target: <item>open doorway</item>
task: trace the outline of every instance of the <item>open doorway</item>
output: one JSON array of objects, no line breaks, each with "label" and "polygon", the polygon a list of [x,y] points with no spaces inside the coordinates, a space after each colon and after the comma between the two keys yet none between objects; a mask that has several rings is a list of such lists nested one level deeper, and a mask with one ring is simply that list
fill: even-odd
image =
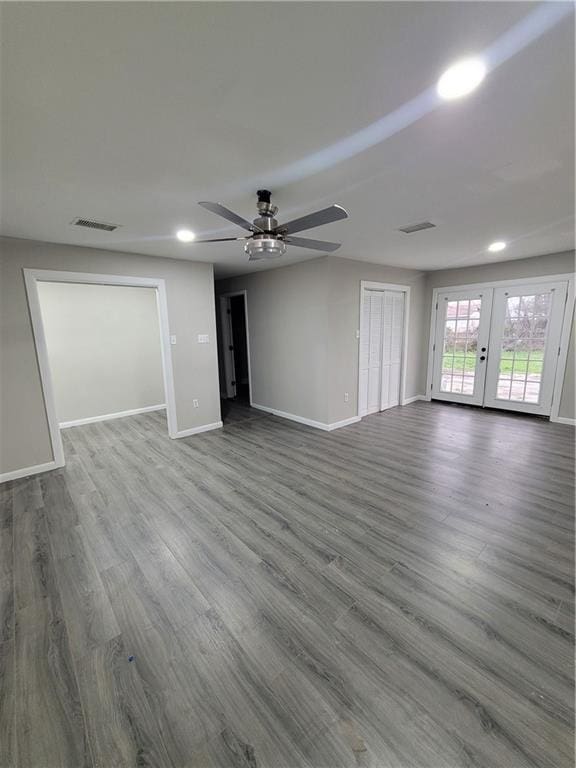
[{"label": "open doorway", "polygon": [[163,422],[171,438],[177,435],[173,378],[169,342],[165,285],[162,279],[25,269],[24,273],[55,465],[64,467],[65,459],[61,429],[164,410]]},{"label": "open doorway", "polygon": [[219,364],[221,380],[222,415],[225,422],[231,408],[244,407],[249,407],[252,400],[250,366],[247,300],[246,290],[241,292],[222,294],[219,298]]}]

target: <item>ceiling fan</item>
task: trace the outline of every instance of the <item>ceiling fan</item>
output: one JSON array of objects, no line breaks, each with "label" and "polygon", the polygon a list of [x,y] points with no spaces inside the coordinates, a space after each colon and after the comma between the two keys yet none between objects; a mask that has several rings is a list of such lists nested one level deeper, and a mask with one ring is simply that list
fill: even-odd
[{"label": "ceiling fan", "polygon": [[333,252],[342,244],[291,236],[295,233],[349,217],[347,211],[339,205],[333,205],[321,210],[279,225],[275,218],[278,208],[270,202],[271,192],[267,190],[257,191],[258,200],[257,205],[259,216],[251,223],[218,203],[204,201],[199,204],[208,210],[236,224],[251,233],[247,236],[210,239],[194,241],[199,243],[245,240],[244,250],[249,256],[249,260],[275,258],[283,255],[289,245],[327,252]]}]

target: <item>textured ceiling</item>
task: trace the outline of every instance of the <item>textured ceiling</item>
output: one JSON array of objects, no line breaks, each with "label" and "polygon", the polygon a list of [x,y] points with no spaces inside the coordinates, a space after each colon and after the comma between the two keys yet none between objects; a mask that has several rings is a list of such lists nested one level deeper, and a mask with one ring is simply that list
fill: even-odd
[{"label": "textured ceiling", "polygon": [[[2,9],[2,186],[1,231],[4,235],[213,262],[220,276],[317,257],[318,253],[294,248],[277,263],[249,265],[240,244],[185,245],[173,240],[176,229],[187,226],[203,237],[243,234],[195,204],[206,198],[224,203],[249,219],[255,217],[255,190],[263,184],[271,188],[283,219],[335,202],[347,207],[351,218],[304,234],[343,242],[337,256],[428,270],[487,262],[486,245],[496,239],[508,240],[507,259],[574,248],[574,34],[571,14],[552,25],[548,17],[569,5],[513,2],[348,3],[133,3],[4,3]],[[464,55],[487,51],[495,64],[481,87],[465,100],[438,105],[430,92],[443,68]],[[69,225],[77,215],[123,224],[115,233],[80,230]],[[397,231],[399,226],[430,219],[437,228],[408,236]]]}]

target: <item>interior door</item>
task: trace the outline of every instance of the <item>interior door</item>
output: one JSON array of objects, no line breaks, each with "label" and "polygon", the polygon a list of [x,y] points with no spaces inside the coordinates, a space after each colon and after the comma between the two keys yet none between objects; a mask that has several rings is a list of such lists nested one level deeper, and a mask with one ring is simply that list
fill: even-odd
[{"label": "interior door", "polygon": [[383,292],[382,354],[381,393],[380,411],[399,405],[400,401],[401,369],[403,348],[405,300],[405,292],[388,290]]},{"label": "interior door", "polygon": [[434,372],[432,386],[432,398],[476,405],[483,405],[488,342],[489,336],[493,289],[487,287],[477,290],[438,293],[434,347]]},{"label": "interior door", "polygon": [[225,384],[224,390],[227,398],[234,398],[236,395],[236,377],[233,344],[233,338],[231,314],[230,297],[226,296],[220,296],[220,303],[221,335],[222,341],[222,356],[224,372]]},{"label": "interior door", "polygon": [[370,328],[371,306],[369,299],[369,293],[367,290],[362,297],[361,310],[362,314],[361,319],[360,349],[359,362],[359,416],[367,415],[368,410],[368,383],[370,356]]},{"label": "interior door", "polygon": [[490,337],[490,350],[487,373],[484,406],[493,407],[544,415],[550,415],[558,352],[560,343],[567,288],[567,283],[543,283],[499,288],[495,290]]},{"label": "interior door", "polygon": [[405,292],[389,290],[366,289],[363,294],[362,315],[362,329],[360,343],[359,412],[361,416],[375,413],[400,404],[401,395],[400,391],[404,330]]},{"label": "interior door", "polygon": [[380,410],[381,392],[382,344],[383,300],[383,293],[379,291],[372,291],[368,290],[364,299],[364,324],[365,342],[363,346],[364,356],[364,367],[363,374],[365,390],[364,403],[364,415],[375,413]]}]

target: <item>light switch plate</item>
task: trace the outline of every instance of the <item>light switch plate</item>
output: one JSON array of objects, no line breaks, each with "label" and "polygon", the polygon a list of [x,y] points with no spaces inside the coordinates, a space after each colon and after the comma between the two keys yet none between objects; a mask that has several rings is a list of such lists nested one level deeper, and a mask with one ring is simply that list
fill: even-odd
[{"label": "light switch plate", "polygon": [[176,345],[177,341],[177,339],[176,335],[171,335],[170,337],[170,341],[171,345]]}]

